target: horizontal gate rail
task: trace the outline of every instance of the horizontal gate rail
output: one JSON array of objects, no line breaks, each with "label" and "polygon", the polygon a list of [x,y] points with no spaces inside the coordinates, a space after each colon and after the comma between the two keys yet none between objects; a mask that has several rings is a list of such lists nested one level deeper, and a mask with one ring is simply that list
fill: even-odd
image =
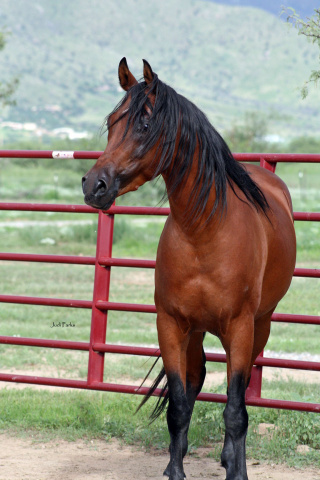
[{"label": "horizontal gate rail", "polygon": [[320,325],[320,316],[305,315],[291,314],[278,313],[274,313],[271,318],[272,318],[272,321],[276,322],[297,323],[315,325]]},{"label": "horizontal gate rail", "polygon": [[294,212],[294,220],[299,221],[320,221],[320,213],[310,212]]},{"label": "horizontal gate rail", "polygon": [[0,158],[7,158],[42,159],[73,159],[98,159],[103,152],[101,151],[58,151],[36,150],[0,150]]},{"label": "horizontal gate rail", "polygon": [[[74,256],[70,255],[54,255],[32,254],[9,253],[0,253],[0,260],[27,262],[59,263],[66,264],[95,265],[95,257]],[[99,258],[99,265],[121,267],[142,268],[155,268],[156,264],[155,260],[134,259],[102,257],[103,258]],[[320,278],[320,269],[295,268],[294,272],[294,276],[299,277]]]},{"label": "horizontal gate rail", "polygon": [[[51,159],[53,158],[58,160],[73,159],[92,159],[94,160],[99,158],[103,152],[101,151],[57,151],[35,150],[0,150],[0,158],[21,158],[27,159],[31,158],[44,159]],[[298,163],[320,163],[320,154],[310,154],[270,153],[233,153],[234,158],[239,161],[248,162],[260,162],[262,159],[270,163],[276,163],[280,162],[291,163],[289,162]]]},{"label": "horizontal gate rail", "polygon": [[233,155],[236,160],[246,162],[259,162],[263,160],[269,163],[297,163],[320,163],[320,154],[300,154],[296,153],[292,154],[288,153],[261,153],[263,154],[255,153],[235,153]]},{"label": "horizontal gate rail", "polygon": [[10,345],[17,345],[37,347],[53,348],[60,349],[67,349],[74,350],[89,351],[89,342],[80,342],[63,340],[47,339],[43,339],[23,337],[0,336],[0,343]]},{"label": "horizontal gate rail", "polygon": [[[62,340],[39,339],[20,337],[0,336],[0,343],[5,344],[30,346],[39,347],[88,351],[90,346],[89,342],[77,342]],[[159,348],[151,347],[119,345],[102,343],[92,343],[93,350],[100,352],[118,354],[155,357],[161,356]],[[254,364],[258,366],[272,367],[303,370],[310,371],[320,371],[320,362],[314,362],[298,360],[293,360],[264,357],[258,357]],[[226,354],[212,353],[206,352],[206,360],[210,362],[222,363],[226,363]]]},{"label": "horizontal gate rail", "polygon": [[[99,213],[99,210],[85,205],[75,205],[53,204],[27,203],[20,203],[2,202],[0,205],[0,210],[19,211],[55,212],[58,213],[88,213],[95,214]],[[120,206],[113,206],[106,212],[110,214],[133,215],[167,216],[170,212],[170,209],[165,207],[142,207]],[[294,220],[303,221],[320,221],[320,213],[314,212],[294,212]]]},{"label": "horizontal gate rail", "polygon": [[69,299],[54,298],[36,297],[23,296],[9,295],[0,295],[0,302],[5,303],[11,303],[29,305],[48,306],[57,307],[80,308],[91,309],[93,305],[92,301],[85,300]]},{"label": "horizontal gate rail", "polygon": [[[72,388],[94,390],[127,394],[146,395],[149,390],[147,387],[140,387],[128,385],[106,383],[104,382],[95,382],[88,385],[86,381],[76,380],[68,380],[56,378],[42,377],[34,377],[26,375],[22,375],[0,374],[0,381],[34,384],[51,386]],[[247,406],[256,406],[268,408],[272,408],[310,412],[320,412],[320,404],[298,402],[282,400],[265,399],[258,397],[251,397],[245,401]],[[227,395],[208,393],[200,393],[197,398],[198,401],[222,403],[227,403]],[[161,396],[161,389],[156,389],[152,395],[157,396]]]},{"label": "horizontal gate rail", "polygon": [[[149,388],[126,385],[122,385],[103,382],[103,365],[105,353],[136,355],[156,357],[160,354],[159,348],[138,346],[116,345],[105,343],[103,328],[105,331],[107,311],[139,312],[156,314],[156,307],[152,305],[112,302],[108,301],[108,288],[103,293],[103,287],[99,294],[94,296],[93,301],[85,300],[32,297],[13,295],[0,295],[0,302],[59,307],[92,309],[93,313],[90,342],[84,342],[4,336],[0,336],[0,343],[8,345],[17,345],[74,350],[89,352],[88,380],[76,380],[0,373],[0,380],[14,382],[127,393],[145,395]],[[106,249],[101,241],[101,231],[112,241],[113,215],[146,215],[167,216],[170,212],[170,208],[152,207],[113,206],[104,214],[86,205],[1,202],[0,210],[43,212],[99,214],[99,220],[96,256],[54,255],[46,255],[15,253],[0,253],[0,261],[36,262],[95,266],[95,270],[100,272],[95,281],[102,276],[110,283],[110,267],[150,268],[154,269],[156,264],[155,260],[115,258],[111,254],[111,243]],[[320,404],[267,399],[261,398],[262,367],[271,367],[303,370],[308,371],[320,371],[320,362],[313,362],[265,357],[261,355],[256,360],[252,375],[255,379],[252,387],[248,388],[246,400],[247,405],[318,412],[320,411]],[[238,161],[260,162],[260,165],[274,172],[278,162],[320,163],[320,155],[288,154],[233,154]],[[98,159],[102,152],[0,150],[0,157],[15,158],[27,158],[84,159]],[[316,325],[320,325],[320,316],[294,314],[274,313],[271,321]],[[296,268],[293,275],[297,277],[320,278],[320,269],[310,268]],[[294,212],[294,221],[320,221],[320,212]],[[197,399],[203,401],[226,402],[228,396],[202,392]],[[206,352],[207,361],[226,363],[225,354]],[[159,395],[161,390],[157,389],[153,395]],[[103,323],[94,323],[99,317]]]},{"label": "horizontal gate rail", "polygon": [[[53,212],[60,213],[88,213],[95,214],[99,213],[99,210],[85,205],[48,204],[34,203],[22,203],[2,202],[0,205],[0,210],[19,211]],[[107,212],[108,214],[137,215],[160,216],[166,216],[170,213],[170,209],[165,207],[144,207],[122,206],[112,206]]]},{"label": "horizontal gate rail", "polygon": [[52,263],[70,264],[89,265],[95,265],[95,257],[74,256],[70,255],[54,255],[32,254],[8,253],[0,253],[0,260],[7,261],[29,262]]},{"label": "horizontal gate rail", "polygon": [[299,277],[320,278],[320,269],[316,269],[300,268],[295,268],[294,272],[294,276]]},{"label": "horizontal gate rail", "polygon": [[[29,262],[57,263],[87,265],[95,265],[96,257],[90,257],[66,255],[54,255],[32,254],[8,253],[0,253],[0,260],[10,261]],[[99,260],[99,264],[105,266],[123,267],[140,268],[155,268],[156,263],[154,260],[132,259],[101,257]]]},{"label": "horizontal gate rail", "polygon": [[[0,295],[0,303],[12,303],[30,305],[62,307],[83,308],[91,309],[93,305],[93,302],[88,300],[66,299],[21,296],[11,295]],[[146,313],[156,313],[156,309],[155,305],[149,304],[138,304],[114,302],[99,300],[95,304],[96,308],[100,310],[122,311]],[[277,322],[298,323],[314,325],[320,325],[320,316],[277,313],[272,314],[272,321]]]}]

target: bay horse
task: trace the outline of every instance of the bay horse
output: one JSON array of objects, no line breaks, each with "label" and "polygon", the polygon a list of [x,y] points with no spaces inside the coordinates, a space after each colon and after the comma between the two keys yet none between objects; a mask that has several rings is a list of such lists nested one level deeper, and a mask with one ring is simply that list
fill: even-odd
[{"label": "bay horse", "polygon": [[[164,404],[168,401],[167,420],[170,437],[170,461],[164,473],[171,480],[184,480],[183,460],[188,448],[187,435],[195,400],[202,387],[206,374],[203,341],[206,331],[217,336],[225,349],[227,361],[228,398],[224,412],[225,438],[221,458],[228,480],[247,480],[245,442],[248,424],[245,395],[254,361],[265,346],[269,336],[271,316],[280,299],[284,296],[290,285],[295,264],[296,247],[291,198],[286,185],[273,173],[255,165],[243,165],[235,161],[227,145],[202,112],[192,103],[160,80],[147,61],[143,60],[143,79],[136,81],[124,57],[120,62],[118,72],[120,84],[126,93],[124,97],[107,118],[108,140],[107,147],[96,163],[82,179],[85,202],[95,208],[107,210],[118,196],[137,189],[146,182],[160,175],[164,178],[171,211],[165,224],[158,246],[155,274],[155,298],[159,344],[168,386]],[[154,390],[164,373],[160,373],[149,393]],[[165,407],[158,404],[155,416]]]}]

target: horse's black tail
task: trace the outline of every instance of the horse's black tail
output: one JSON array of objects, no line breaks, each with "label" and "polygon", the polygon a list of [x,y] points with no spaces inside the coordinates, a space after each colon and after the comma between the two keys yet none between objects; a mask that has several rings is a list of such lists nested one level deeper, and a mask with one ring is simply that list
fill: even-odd
[{"label": "horse's black tail", "polygon": [[[165,409],[169,399],[168,384],[167,379],[161,389],[160,395],[154,408],[150,416],[150,424],[157,419]],[[140,410],[143,405],[148,401],[164,378],[166,379],[166,375],[163,367],[160,372],[149,389],[148,393],[144,397],[137,409],[136,413]],[[160,357],[160,354],[159,356],[151,367],[149,371],[143,381],[140,387],[142,386],[157,363]]]}]

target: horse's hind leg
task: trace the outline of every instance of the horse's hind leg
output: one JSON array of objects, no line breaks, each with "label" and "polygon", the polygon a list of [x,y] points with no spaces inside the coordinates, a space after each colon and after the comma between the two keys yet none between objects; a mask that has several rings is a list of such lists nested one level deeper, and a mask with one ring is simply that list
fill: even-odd
[{"label": "horse's hind leg", "polygon": [[270,331],[270,321],[273,310],[257,320],[254,325],[252,320],[247,319],[242,319],[241,324],[234,325],[234,334],[230,331],[230,340],[225,346],[227,357],[228,381],[228,396],[227,405],[224,411],[224,418],[226,427],[225,440],[221,458],[222,464],[226,469],[227,473],[227,480],[247,480],[245,445],[248,423],[248,416],[245,404],[245,392],[249,383],[252,366],[257,356],[263,349],[267,342]]},{"label": "horse's hind leg", "polygon": [[[204,334],[200,332],[196,332],[191,335],[188,346],[186,356],[186,395],[188,404],[191,411],[189,423],[182,440],[182,458],[186,455],[188,448],[188,431],[192,413],[196,399],[203,385],[206,373],[205,363],[206,361],[203,346],[203,342]],[[164,472],[164,475],[170,476],[171,466],[171,459],[168,465]],[[171,455],[171,443],[169,450]]]},{"label": "horse's hind leg", "polygon": [[248,416],[245,405],[245,393],[247,382],[244,374],[239,372],[232,375],[228,389],[228,396],[227,405],[223,413],[226,428],[225,439],[223,450],[221,458],[222,464],[226,469],[227,473],[226,480],[247,480],[245,448],[245,442],[248,424]]},{"label": "horse's hind leg", "polygon": [[226,407],[223,414],[226,428],[225,433],[225,440],[221,458],[222,464],[226,469],[226,480],[247,480],[245,445],[248,423],[248,416],[245,404],[245,393],[249,380],[251,369],[251,363],[254,338],[254,334],[253,319],[243,318],[234,319],[228,330],[227,337],[223,338],[222,342],[227,354],[228,397]]}]

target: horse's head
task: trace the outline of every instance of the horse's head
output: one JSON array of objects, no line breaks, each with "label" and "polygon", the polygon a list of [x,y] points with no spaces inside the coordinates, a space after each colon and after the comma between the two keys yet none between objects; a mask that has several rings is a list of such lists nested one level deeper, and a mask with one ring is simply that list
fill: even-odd
[{"label": "horse's head", "polygon": [[127,93],[121,102],[107,118],[108,136],[107,147],[96,163],[87,173],[82,180],[84,199],[87,204],[96,208],[107,210],[118,196],[133,190],[137,190],[140,186],[153,177],[155,172],[155,165],[153,160],[156,154],[157,147],[156,142],[150,142],[150,123],[155,98],[151,88],[156,76],[148,63],[144,59],[144,82],[138,82],[130,71],[124,57],[119,64],[119,77],[120,85]]}]

